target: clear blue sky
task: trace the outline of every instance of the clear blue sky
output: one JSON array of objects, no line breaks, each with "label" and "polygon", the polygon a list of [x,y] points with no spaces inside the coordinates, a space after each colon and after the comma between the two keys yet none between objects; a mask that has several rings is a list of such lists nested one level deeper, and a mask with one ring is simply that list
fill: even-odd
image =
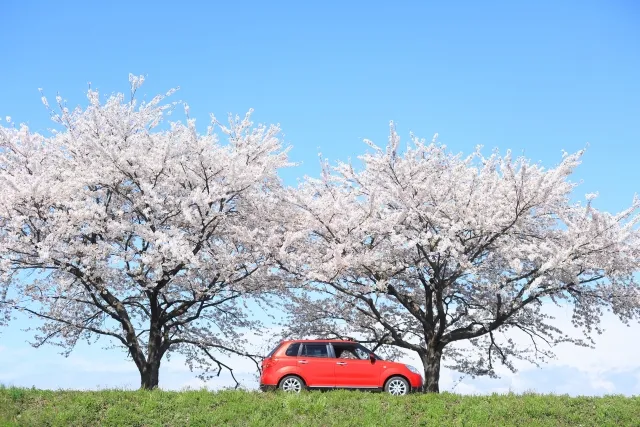
[{"label": "clear blue sky", "polygon": [[627,206],[640,187],[640,6],[634,0],[584,1],[444,1],[204,2],[83,2],[67,0],[60,2],[7,0],[0,9],[0,117],[10,115],[15,122],[28,122],[34,129],[43,130],[50,124],[36,89],[41,88],[52,98],[57,91],[73,105],[83,104],[88,81],[104,93],[128,90],[127,73],[148,75],[142,91],[150,96],[176,86],[182,87],[175,97],[187,101],[203,126],[210,111],[222,118],[229,112],[242,114],[252,106],[256,122],[281,122],[287,142],[293,145],[292,158],[304,164],[282,175],[291,184],[297,176],[318,173],[317,151],[333,160],[354,157],[365,149],[362,138],[372,139],[380,145],[386,141],[389,120],[394,120],[406,142],[410,131],[429,139],[437,131],[441,140],[456,151],[470,152],[478,144],[503,151],[508,148],[551,166],[560,161],[561,149],[575,151],[589,144],[587,155],[575,178],[585,180],[577,195],[599,191],[598,207],[616,212]]}]

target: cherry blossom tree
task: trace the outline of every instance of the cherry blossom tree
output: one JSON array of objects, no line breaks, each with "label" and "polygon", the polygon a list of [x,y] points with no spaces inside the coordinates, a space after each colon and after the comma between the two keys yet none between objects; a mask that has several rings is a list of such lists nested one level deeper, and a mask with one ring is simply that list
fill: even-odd
[{"label": "cherry blossom tree", "polygon": [[[537,363],[553,356],[552,345],[565,340],[580,345],[593,345],[592,334],[603,332],[598,324],[604,309],[613,311],[624,323],[640,318],[640,289],[633,275],[639,268],[638,210],[640,201],[635,197],[630,208],[616,215],[596,210],[592,204],[595,195],[589,194],[583,204],[570,201],[576,185],[569,180],[584,153],[564,154],[558,166],[548,169],[526,159],[496,152],[485,158],[480,148],[468,157],[450,153],[444,145],[415,138],[404,152],[392,123],[388,146],[383,150],[367,140],[373,151],[360,157],[363,167],[358,169],[348,162],[331,167],[323,160],[321,179],[307,178],[297,190],[288,192],[288,202],[296,208],[287,225],[291,232],[280,254],[281,265],[307,284],[307,289],[292,296],[289,333],[298,335],[353,336],[376,347],[387,346],[417,352],[423,364],[426,392],[438,392],[441,361],[461,374],[496,376],[496,361],[515,371],[514,359]],[[573,323],[579,330],[576,338],[559,329],[542,308],[547,303],[573,307]],[[512,338],[516,332],[526,338],[527,346]]]},{"label": "cherry blossom tree", "polygon": [[[42,320],[33,343],[36,347],[48,343],[59,345],[67,355],[79,341],[105,337],[128,353],[140,372],[142,389],[158,387],[160,362],[174,352],[185,356],[190,367],[200,369],[204,378],[230,367],[221,360],[220,355],[251,355],[244,350],[243,329],[259,330],[260,324],[249,313],[248,303],[261,304],[282,286],[270,256],[277,232],[264,213],[278,210],[274,195],[281,186],[276,171],[288,165],[287,150],[280,141],[278,126],[253,125],[248,114],[244,118],[230,117],[228,126],[220,124],[213,116],[206,134],[199,134],[185,104],[165,101],[174,91],[140,103],[134,95],[144,78],[130,76],[131,98],[119,93],[101,102],[97,91],[88,90],[89,107],[70,110],[59,96],[54,109],[42,98],[59,130],[48,136],[33,133],[25,126],[0,127],[0,305],[5,322],[9,312],[19,311]],[[167,122],[167,118],[178,105],[185,105],[186,121]],[[215,130],[225,136],[220,142]]]}]

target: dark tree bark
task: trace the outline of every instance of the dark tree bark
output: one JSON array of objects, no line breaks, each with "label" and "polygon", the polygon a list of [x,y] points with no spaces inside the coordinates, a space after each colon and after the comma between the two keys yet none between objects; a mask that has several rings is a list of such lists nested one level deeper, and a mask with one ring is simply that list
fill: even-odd
[{"label": "dark tree bark", "polygon": [[159,376],[160,360],[152,360],[144,365],[143,369],[140,371],[141,381],[141,389],[151,390],[157,388],[159,384]]},{"label": "dark tree bark", "polygon": [[424,352],[420,352],[419,355],[423,366],[424,374],[424,381],[425,381],[423,390],[428,393],[439,393],[439,388],[440,370],[442,354],[442,348],[439,346],[435,348],[430,347]]}]

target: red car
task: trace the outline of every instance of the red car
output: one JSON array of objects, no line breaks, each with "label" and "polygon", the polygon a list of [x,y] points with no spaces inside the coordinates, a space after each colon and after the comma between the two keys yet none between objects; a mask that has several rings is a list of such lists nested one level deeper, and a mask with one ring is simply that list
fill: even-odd
[{"label": "red car", "polygon": [[262,362],[262,373],[260,379],[261,390],[279,389],[289,392],[299,392],[304,389],[311,388],[323,389],[336,388],[382,390],[394,395],[403,395],[421,388],[423,384],[422,376],[414,366],[383,360],[360,344],[352,341],[344,340],[288,340],[280,343]]}]

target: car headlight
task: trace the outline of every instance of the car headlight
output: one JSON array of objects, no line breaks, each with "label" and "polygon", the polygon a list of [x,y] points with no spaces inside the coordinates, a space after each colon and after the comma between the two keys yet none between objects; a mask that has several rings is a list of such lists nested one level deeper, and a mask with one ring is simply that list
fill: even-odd
[{"label": "car headlight", "polygon": [[412,373],[420,374],[420,371],[415,367],[411,365],[405,365],[409,371],[414,372]]}]

